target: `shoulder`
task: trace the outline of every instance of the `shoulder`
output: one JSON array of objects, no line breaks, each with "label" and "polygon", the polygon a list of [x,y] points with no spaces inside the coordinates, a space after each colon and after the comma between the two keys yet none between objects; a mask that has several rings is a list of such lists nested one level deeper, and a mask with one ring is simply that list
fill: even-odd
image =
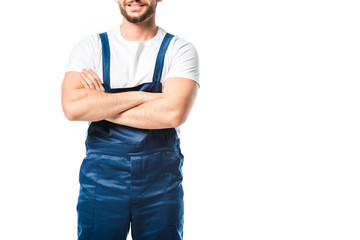
[{"label": "shoulder", "polygon": [[[196,52],[196,48],[195,47],[192,43],[177,35],[170,33],[168,33],[174,35],[174,36],[169,45],[169,49],[171,50],[178,51],[187,51]],[[159,34],[161,37],[162,40],[168,32],[165,30],[159,27]]]},{"label": "shoulder", "polygon": [[169,45],[168,53],[167,54],[169,71],[166,78],[173,77],[178,77],[191,79],[198,83],[199,83],[199,59],[197,51],[194,45],[190,42],[176,35],[175,35]]},{"label": "shoulder", "polygon": [[106,31],[99,32],[97,33],[93,33],[86,36],[77,42],[74,47],[73,51],[78,51],[85,52],[93,54],[99,54],[100,51],[101,53],[102,45],[100,35],[101,33],[105,33],[106,32],[108,36],[109,42],[112,42],[117,39],[118,31],[118,27],[114,27]]},{"label": "shoulder", "polygon": [[174,47],[181,48],[191,48],[195,49],[194,45],[190,42],[176,35],[175,34],[173,41]]},{"label": "shoulder", "polygon": [[169,47],[171,48],[173,54],[179,55],[183,54],[194,55],[198,55],[196,48],[191,42],[184,39],[176,35],[174,35],[174,37]]},{"label": "shoulder", "polygon": [[192,65],[198,65],[199,63],[199,56],[196,47],[191,42],[184,39],[176,35],[174,35],[174,37],[172,41],[169,46],[169,53],[173,63],[182,63],[190,61]]},{"label": "shoulder", "polygon": [[66,70],[69,71],[80,71],[80,73],[83,68],[88,68],[95,69],[96,65],[96,59],[98,59],[101,47],[99,44],[99,38],[98,34],[94,33],[87,36],[78,41],[74,46],[71,52]]}]

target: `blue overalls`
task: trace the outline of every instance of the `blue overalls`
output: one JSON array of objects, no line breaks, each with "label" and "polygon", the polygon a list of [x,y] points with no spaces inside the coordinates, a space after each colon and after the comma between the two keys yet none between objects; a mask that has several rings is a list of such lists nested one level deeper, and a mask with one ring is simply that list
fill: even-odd
[{"label": "blue overalls", "polygon": [[[126,240],[131,222],[132,240],[178,240],[183,238],[183,220],[184,210],[182,180],[182,174],[183,156],[180,150],[180,141],[174,128],[153,130],[139,129],[116,124],[104,120],[91,123],[88,129],[88,135],[86,141],[86,156],[81,164],[79,177],[80,189],[77,206],[78,218],[78,240]],[[103,84],[106,92],[113,93],[131,91],[162,92],[161,78],[165,54],[173,35],[166,34],[159,50],[153,77],[153,81],[133,88],[111,89],[110,84],[110,48],[107,33],[101,33],[100,38],[102,43],[103,65]]]}]

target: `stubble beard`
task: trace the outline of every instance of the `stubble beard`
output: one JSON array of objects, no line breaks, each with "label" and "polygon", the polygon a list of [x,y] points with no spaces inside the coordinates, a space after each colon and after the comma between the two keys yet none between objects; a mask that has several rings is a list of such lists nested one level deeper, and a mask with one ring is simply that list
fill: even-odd
[{"label": "stubble beard", "polygon": [[119,6],[121,13],[126,20],[132,23],[140,23],[146,20],[152,15],[155,13],[156,5],[145,5],[146,9],[147,8],[145,12],[141,15],[137,17],[135,17],[129,16],[126,10],[126,3],[124,3],[124,9],[120,3]]}]

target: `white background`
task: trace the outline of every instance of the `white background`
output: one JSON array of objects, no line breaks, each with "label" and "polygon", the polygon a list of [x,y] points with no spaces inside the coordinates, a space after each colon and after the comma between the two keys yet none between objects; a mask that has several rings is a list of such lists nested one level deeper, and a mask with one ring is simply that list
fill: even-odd
[{"label": "white background", "polygon": [[[201,87],[198,98],[188,122],[182,127],[182,150],[184,154],[185,223],[184,236],[186,240],[210,239],[261,240],[274,239],[279,240],[360,239],[360,155],[359,151],[360,135],[359,91],[360,87],[360,6],[358,1],[313,0],[291,1],[287,0],[219,1],[165,0],[158,5],[157,22],[159,26],[190,41],[197,47],[201,62]],[[17,0],[0,2],[1,38],[0,50],[1,82],[0,105],[1,166],[0,181],[0,239],[9,240],[16,239],[59,240],[76,239],[76,207],[78,192],[78,171],[85,153],[84,141],[87,122],[68,122],[63,115],[60,102],[61,84],[71,48],[80,40],[90,34],[108,30],[120,24],[121,16],[114,0],[71,0],[55,1],[35,0],[31,1]]]}]

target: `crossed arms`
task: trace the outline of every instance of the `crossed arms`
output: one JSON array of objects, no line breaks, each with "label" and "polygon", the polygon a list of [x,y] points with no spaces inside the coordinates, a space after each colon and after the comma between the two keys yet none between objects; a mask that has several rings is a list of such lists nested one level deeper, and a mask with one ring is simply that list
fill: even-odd
[{"label": "crossed arms", "polygon": [[137,91],[118,93],[105,93],[100,80],[96,74],[91,70],[83,70],[83,72],[66,72],[62,86],[62,104],[65,115],[70,121],[94,121],[107,120],[115,123],[137,128],[150,129],[172,128],[177,127],[185,122],[197,95],[198,85],[192,80],[184,78],[168,78],[165,82],[162,93],[150,93]]}]

